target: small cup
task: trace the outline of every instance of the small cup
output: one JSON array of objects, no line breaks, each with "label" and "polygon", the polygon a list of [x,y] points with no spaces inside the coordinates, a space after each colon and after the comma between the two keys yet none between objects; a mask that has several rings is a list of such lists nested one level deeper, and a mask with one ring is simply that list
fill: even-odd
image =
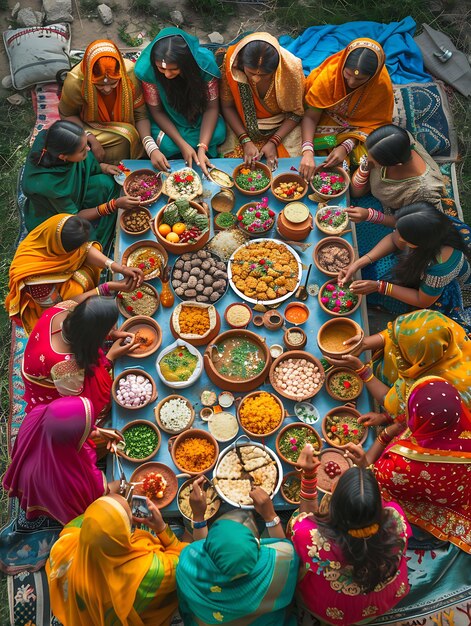
[{"label": "small cup", "polygon": [[219,405],[224,409],[226,409],[232,406],[234,402],[234,397],[232,393],[228,391],[224,391],[219,394],[218,399]]},{"label": "small cup", "polygon": [[204,421],[208,421],[211,416],[213,413],[213,409],[209,407],[205,407],[200,410],[200,418]]},{"label": "small cup", "polygon": [[255,315],[253,318],[253,323],[256,327],[260,327],[264,325],[264,320],[262,315]]},{"label": "small cup", "polygon": [[263,323],[266,329],[274,331],[280,329],[284,322],[284,318],[278,311],[272,310],[268,310],[270,311],[265,312],[263,316]]},{"label": "small cup", "polygon": [[278,344],[274,344],[270,346],[270,353],[273,359],[275,359],[279,356],[284,352],[284,348],[282,345]]}]

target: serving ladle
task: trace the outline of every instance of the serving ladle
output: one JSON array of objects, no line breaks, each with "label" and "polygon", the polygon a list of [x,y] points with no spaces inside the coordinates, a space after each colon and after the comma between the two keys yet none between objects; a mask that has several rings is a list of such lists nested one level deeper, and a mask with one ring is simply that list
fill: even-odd
[{"label": "serving ladle", "polygon": [[312,264],[310,264],[308,270],[306,278],[304,284],[299,286],[295,293],[295,298],[298,300],[302,301],[306,301],[308,298],[307,286],[312,266]]}]

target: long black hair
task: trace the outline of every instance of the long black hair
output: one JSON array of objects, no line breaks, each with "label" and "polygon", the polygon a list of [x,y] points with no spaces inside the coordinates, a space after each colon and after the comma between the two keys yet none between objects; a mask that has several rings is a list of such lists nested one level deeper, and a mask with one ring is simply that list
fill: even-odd
[{"label": "long black hair", "polygon": [[371,77],[375,74],[378,68],[378,58],[375,52],[368,48],[357,48],[347,55],[344,67],[352,70],[356,70],[360,73]]},{"label": "long black hair", "polygon": [[237,60],[239,70],[243,71],[244,66],[251,69],[260,70],[267,73],[274,73],[280,63],[280,58],[278,53],[274,46],[262,40],[255,40],[245,45],[239,53]]},{"label": "long black hair", "polygon": [[66,252],[70,252],[79,248],[83,244],[89,240],[89,238],[91,227],[91,223],[87,220],[77,215],[75,215],[67,219],[62,228],[60,237],[62,246]]},{"label": "long black hair", "polygon": [[376,129],[370,133],[365,142],[369,154],[382,166],[392,166],[408,162],[411,158],[412,154],[410,138],[406,130],[393,124],[387,124]]},{"label": "long black hair", "polygon": [[92,296],[76,306],[74,310],[69,313],[65,319],[62,327],[65,338],[71,345],[71,349],[80,368],[84,368],[87,373],[91,373],[91,366],[97,363],[99,347],[101,348],[106,337],[115,324],[118,318],[118,312],[116,301],[112,298]]},{"label": "long black hair", "polygon": [[46,132],[46,136],[44,146],[44,151],[34,152],[30,154],[30,158],[35,164],[46,168],[65,164],[59,158],[59,154],[70,155],[78,151],[84,136],[84,129],[77,124],[66,120],[60,120],[53,123]]},{"label": "long black hair", "polygon": [[[397,573],[405,542],[396,533],[391,531],[391,511],[383,508],[379,486],[373,473],[365,468],[352,467],[341,476],[332,495],[328,513],[324,515],[316,514],[316,518],[321,534],[339,547],[348,564],[352,566],[352,575],[354,582],[360,586],[363,593],[369,593],[379,584],[384,582]],[[349,530],[363,529],[373,525],[378,525],[378,531],[367,538],[358,538],[349,534]]]},{"label": "long black hair", "polygon": [[430,263],[437,263],[440,255],[441,247],[450,246],[455,249],[462,251],[471,263],[470,253],[463,239],[451,220],[432,205],[426,202],[418,202],[402,208],[396,212],[396,228],[400,237],[418,248],[411,248],[409,252],[400,256],[399,260],[392,273],[395,283],[404,286],[418,288],[422,277]]},{"label": "long black hair", "polygon": [[[160,40],[155,43],[151,52],[151,58],[157,83],[164,89],[170,106],[176,111],[181,114],[191,123],[196,123],[198,117],[206,111],[208,103],[206,85],[199,67],[183,37],[175,35]],[[162,59],[166,63],[174,64],[180,69],[180,74],[172,79],[167,79],[163,73],[159,71],[155,64]]]}]

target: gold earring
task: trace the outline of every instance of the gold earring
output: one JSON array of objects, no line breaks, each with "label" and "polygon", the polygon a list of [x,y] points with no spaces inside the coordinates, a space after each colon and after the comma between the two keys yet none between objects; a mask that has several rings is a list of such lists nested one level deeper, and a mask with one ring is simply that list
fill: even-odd
[{"label": "gold earring", "polygon": [[360,70],[356,69],[354,71],[354,75],[357,76],[358,76],[360,72],[358,71]]}]

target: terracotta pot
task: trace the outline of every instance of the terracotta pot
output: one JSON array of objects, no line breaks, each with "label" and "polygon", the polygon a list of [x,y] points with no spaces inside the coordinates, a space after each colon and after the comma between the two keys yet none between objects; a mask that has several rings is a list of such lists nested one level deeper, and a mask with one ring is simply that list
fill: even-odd
[{"label": "terracotta pot", "polygon": [[[151,499],[154,504],[160,509],[161,509],[169,505],[174,499],[178,489],[178,482],[177,477],[171,469],[162,463],[156,462],[148,462],[136,469],[130,477],[130,482],[134,482],[138,483],[142,481],[146,475],[151,472],[160,473],[167,482],[167,486],[164,492],[163,497],[159,499],[155,498]],[[134,489],[134,495],[145,495],[141,485],[136,485]]]},{"label": "terracotta pot", "polygon": [[142,328],[152,329],[151,330],[155,336],[150,346],[144,350],[139,349],[129,352],[127,356],[134,358],[144,358],[154,353],[160,347],[162,340],[162,333],[160,325],[151,317],[143,315],[138,315],[129,319],[122,324],[119,331],[129,332],[134,334]]},{"label": "terracotta pot", "polygon": [[326,201],[326,202],[337,199],[346,193],[350,184],[350,178],[348,174],[342,167],[336,166],[328,167],[324,167],[320,166],[319,173],[324,171],[337,174],[344,178],[345,185],[343,189],[339,192],[335,194],[328,195],[316,190],[314,186],[312,180],[310,184],[314,196],[315,196],[317,201]]},{"label": "terracotta pot", "polygon": [[[132,236],[141,235],[148,231],[151,227],[152,216],[150,212],[146,207],[142,206],[137,209],[140,213],[144,214],[147,221],[147,225],[142,229],[138,231],[129,230],[129,229],[126,225],[126,218],[130,211],[128,210],[122,210],[120,216],[120,226],[123,231],[128,234]],[[135,211],[136,209],[130,210]]]},{"label": "terracotta pot", "polygon": [[[257,162],[250,167],[242,163],[234,169],[232,176],[234,180],[235,186],[241,194],[249,196],[257,196],[262,194],[266,192],[270,187],[272,177],[272,173],[269,167],[262,162]],[[236,179],[241,169],[245,169],[260,170],[267,176],[270,182],[263,188],[255,191],[251,191],[242,189],[237,183]]]},{"label": "terracotta pot", "polygon": [[302,422],[292,422],[281,429],[277,435],[275,444],[276,446],[276,451],[279,457],[286,463],[290,465],[296,465],[296,462],[294,462],[285,457],[281,451],[279,446],[281,439],[286,432],[290,429],[294,427],[299,428],[304,428],[308,430],[312,433],[314,437],[317,442],[317,446],[314,444],[314,454],[319,454],[322,447],[322,441],[320,436],[314,427],[310,425],[306,424]]},{"label": "terracotta pot", "polygon": [[353,312],[357,310],[361,304],[363,296],[361,294],[357,295],[358,300],[355,306],[348,311],[343,313],[341,312],[335,312],[326,307],[322,302],[321,299],[323,296],[323,292],[326,286],[329,284],[335,283],[335,280],[329,280],[320,287],[318,295],[318,301],[321,308],[323,310],[328,314],[333,316],[340,317],[345,317],[350,316]]},{"label": "terracotta pot", "polygon": [[[246,235],[251,239],[257,239],[263,237],[269,233],[272,229],[275,223],[275,219],[273,216],[273,222],[271,226],[267,229],[262,231],[251,232],[243,226],[241,221],[237,220],[237,227]],[[259,202],[252,202],[245,204],[238,210],[236,214],[238,217],[244,215],[245,211],[252,207],[256,207]]]},{"label": "terracotta pot", "polygon": [[297,505],[299,506],[300,502],[300,499],[296,500],[290,499],[286,494],[284,488],[285,483],[290,480],[297,480],[300,485],[301,479],[300,472],[296,471],[292,471],[284,475],[281,485],[280,492],[284,500],[290,504]]},{"label": "terracotta pot", "polygon": [[[268,392],[256,391],[249,394],[242,398],[237,407],[237,418],[242,429],[250,438],[262,439],[270,436],[274,434],[280,427],[284,420],[286,416],[286,412],[282,402],[276,395]],[[281,413],[281,417],[279,422],[276,427],[269,431],[262,434],[258,434],[251,431],[243,425],[241,420],[240,413],[241,409],[246,401],[250,398],[255,397],[260,395],[262,393],[267,393],[276,401],[280,408]]]},{"label": "terracotta pot", "polygon": [[[300,328],[296,327],[293,327],[286,330],[283,337],[283,341],[288,350],[302,350],[305,346],[307,342],[307,336],[305,332]],[[291,343],[290,338],[290,333],[299,333],[303,336],[303,340],[299,344],[295,344]]]},{"label": "terracotta pot", "polygon": [[[301,302],[296,301],[288,304],[285,309],[284,313],[284,317],[287,323],[297,327],[301,325],[306,323],[310,315],[310,311],[308,306]],[[306,318],[304,321],[296,322],[289,320],[289,311],[294,308],[299,308],[304,310],[306,314]]]},{"label": "terracotta pot", "polygon": [[[358,323],[351,319],[344,317],[340,319],[337,317],[327,321],[320,327],[317,337],[317,341],[319,348],[323,355],[334,359],[339,358],[345,354],[350,354],[358,348],[364,336],[364,332]],[[357,335],[360,335],[360,339],[356,343],[347,346],[343,346],[343,342]],[[333,337],[335,343],[331,345],[331,341],[327,347],[326,342],[329,337]]]},{"label": "terracotta pot", "polygon": [[[192,427],[194,420],[195,416],[195,412],[192,403],[188,399],[183,396],[176,394],[171,394],[160,401],[155,408],[154,411],[155,418],[158,425],[161,430],[172,435],[176,435]],[[162,406],[172,399],[179,399],[185,402],[191,413],[190,419],[186,426],[182,429],[178,430],[172,430],[165,426],[162,422],[160,418],[160,413]]]},{"label": "terracotta pot", "polygon": [[[291,221],[288,217],[290,212],[285,209],[279,213],[277,220],[276,225],[278,233],[284,238],[295,241],[303,241],[308,237],[313,228],[313,219],[310,213],[305,219],[298,222]],[[291,208],[297,203],[294,203],[288,206]],[[307,205],[299,203],[304,207]]]},{"label": "terracotta pot", "polygon": [[[219,453],[219,446],[217,441],[207,430],[193,429],[189,429],[184,431],[175,437],[169,439],[168,444],[172,459],[175,465],[180,471],[188,474],[191,476],[195,476],[212,470],[217,460]],[[206,440],[213,444],[214,448],[214,458],[211,464],[202,471],[190,471],[185,467],[179,464],[176,459],[175,453],[179,445],[188,438],[197,438]]]},{"label": "terracotta pot", "polygon": [[[301,350],[292,350],[282,354],[272,363],[269,374],[270,382],[273,387],[278,393],[284,397],[298,402],[310,399],[316,395],[321,389],[324,383],[325,377],[324,369],[319,359],[318,359],[308,352]],[[309,361],[319,368],[320,378],[320,382],[314,393],[300,396],[294,396],[277,386],[274,380],[274,371],[283,361],[290,358],[295,359],[305,359]]]},{"label": "terracotta pot", "polygon": [[[174,254],[178,255],[199,250],[208,242],[210,234],[209,226],[207,231],[197,239],[195,243],[173,243],[166,240],[166,238],[159,233],[158,228],[162,222],[163,213],[166,207],[163,207],[157,214],[153,222],[152,227],[153,232],[157,240],[165,249]],[[190,200],[189,205],[198,211],[198,213],[208,216],[208,212],[202,205]]]},{"label": "terracotta pot", "polygon": [[[150,175],[157,176],[157,174],[154,170],[148,169],[143,168],[132,172],[127,176],[123,184],[123,193],[127,196],[135,198],[135,196],[131,196],[129,192],[129,186],[135,179],[140,177],[144,175]],[[158,188],[152,197],[146,200],[141,200],[140,204],[143,206],[148,206],[156,202],[160,196],[162,192],[162,181],[159,175],[159,186]]]},{"label": "terracotta pot", "polygon": [[345,249],[348,253],[350,258],[349,265],[353,262],[355,255],[354,250],[350,243],[340,237],[330,236],[322,239],[316,246],[313,252],[313,260],[319,271],[328,276],[335,277],[337,276],[340,270],[334,271],[330,271],[324,268],[319,262],[319,254],[322,249],[327,246],[332,245]]},{"label": "terracotta pot", "polygon": [[[206,345],[210,342],[217,336],[220,331],[221,325],[221,321],[220,316],[215,306],[208,304],[207,307],[213,306],[215,311],[216,317],[216,322],[214,327],[210,331],[207,336],[201,338],[189,339],[185,338],[183,340],[190,344],[194,346],[202,346]],[[179,339],[183,338],[176,332],[173,322],[173,313],[170,317],[170,329],[172,334],[174,338]],[[192,302],[190,301],[185,301],[183,304],[187,306],[191,306]],[[203,303],[205,306],[206,308],[206,303]]]},{"label": "terracotta pot", "polygon": [[[278,174],[272,181],[271,186],[271,190],[274,196],[280,201],[286,203],[297,201],[301,200],[306,194],[308,190],[308,184],[303,177],[293,172]],[[295,183],[299,186],[303,186],[303,191],[295,198],[291,197],[285,198],[279,195],[275,190],[281,183]]]},{"label": "terracotta pot", "polygon": [[[214,217],[213,222],[214,230],[217,231],[228,230],[232,228],[236,227],[237,218],[234,214],[227,212],[220,212]],[[225,215],[229,216],[232,220],[231,224],[227,226],[220,225],[218,222],[218,218],[223,219],[219,216],[225,216]]]},{"label": "terracotta pot", "polygon": [[[149,283],[145,282],[141,286],[141,290],[143,286],[144,286],[152,291],[155,298],[155,309],[151,312],[149,311],[150,314],[149,317],[153,316],[159,308],[160,301],[160,297],[157,291],[154,286]],[[117,296],[116,300],[120,313],[126,318],[130,318],[137,317],[133,313],[127,310],[123,303],[122,298],[118,297]]]},{"label": "terracotta pot", "polygon": [[348,228],[349,224],[349,219],[347,214],[347,219],[343,222],[341,226],[334,227],[325,223],[320,220],[320,216],[326,212],[330,210],[339,210],[345,212],[345,207],[334,205],[326,205],[319,203],[317,212],[315,214],[314,220],[317,227],[321,232],[330,236],[340,235]]},{"label": "terracotta pot", "polygon": [[[147,406],[156,400],[158,394],[156,385],[154,380],[151,375],[146,372],[145,370],[137,368],[129,368],[122,371],[114,380],[112,387],[112,396],[117,405],[127,410],[138,410],[143,408]],[[129,374],[140,375],[148,379],[151,384],[152,388],[151,396],[149,400],[145,403],[139,406],[126,406],[122,404],[117,400],[116,393],[118,386],[119,380],[129,375]]]},{"label": "terracotta pot", "polygon": [[[205,371],[211,381],[220,388],[224,390],[240,392],[251,391],[263,384],[268,374],[272,360],[269,350],[264,338],[253,332],[246,330],[231,330],[223,333],[214,339],[214,341],[207,347],[203,357]],[[259,346],[262,351],[264,356],[265,364],[261,372],[252,378],[240,381],[225,376],[217,371],[212,360],[212,353],[220,342],[237,337],[241,337],[252,341]]]},{"label": "terracotta pot", "polygon": [[118,448],[117,453],[123,458],[131,462],[136,463],[144,463],[151,460],[157,453],[160,448],[161,442],[162,437],[160,432],[156,425],[149,421],[144,419],[139,419],[128,422],[121,430],[123,436],[129,428],[139,425],[144,425],[148,426],[157,433],[158,437],[158,443],[152,453],[145,457],[139,458],[135,458],[127,456],[123,451]]},{"label": "terracotta pot", "polygon": [[160,264],[156,261],[155,268],[150,271],[144,269],[144,280],[151,280],[160,276],[163,269],[168,263],[168,254],[164,247],[158,242],[150,240],[142,240],[137,242],[136,242],[127,248],[124,252],[121,261],[122,265],[128,265],[129,256],[134,252],[140,248],[147,248],[155,250],[155,255],[160,262]]},{"label": "terracotta pot", "polygon": [[263,323],[266,329],[272,331],[277,330],[283,326],[284,320],[283,316],[278,311],[274,310],[269,310],[264,313],[263,318]]},{"label": "terracotta pot", "polygon": [[[354,400],[360,396],[362,392],[364,386],[363,382],[360,378],[355,372],[355,371],[349,368],[342,368],[340,367],[332,369],[327,373],[325,385],[328,393],[331,397],[342,402],[350,402]],[[331,388],[331,380],[334,375],[341,374],[339,373],[344,373],[349,375],[355,378],[359,386],[359,389],[357,393],[352,395],[348,398],[342,397],[335,393]]]},{"label": "terracotta pot", "polygon": [[[236,302],[229,305],[228,306],[225,311],[224,316],[226,322],[230,327],[235,329],[240,328],[246,328],[252,319],[253,315],[253,311],[247,304],[243,303]],[[228,318],[228,313],[230,309],[237,306],[245,308],[248,312],[249,316],[247,323],[242,325],[238,325],[230,322]]]},{"label": "terracotta pot", "polygon": [[[326,426],[326,421],[329,417],[338,416],[341,418],[345,416],[357,419],[362,415],[353,406],[343,405],[332,409],[327,412],[322,421],[321,426],[323,435],[328,445],[340,449],[346,449],[346,445],[342,445],[334,443],[327,433]],[[365,431],[358,443],[362,444],[366,441],[368,434],[368,427],[364,426]]]},{"label": "terracotta pot", "polygon": [[214,212],[231,212],[235,205],[236,198],[234,192],[230,189],[223,189],[212,197],[211,202],[211,206]]},{"label": "terracotta pot", "polygon": [[[321,464],[317,471],[318,483],[318,489],[321,493],[328,494],[332,493],[332,486],[340,476],[352,466],[350,460],[346,458],[341,450],[334,448],[327,448],[322,451],[319,456],[319,460]],[[327,461],[335,461],[339,466],[342,473],[333,478],[332,478],[327,475],[324,468]]]}]

